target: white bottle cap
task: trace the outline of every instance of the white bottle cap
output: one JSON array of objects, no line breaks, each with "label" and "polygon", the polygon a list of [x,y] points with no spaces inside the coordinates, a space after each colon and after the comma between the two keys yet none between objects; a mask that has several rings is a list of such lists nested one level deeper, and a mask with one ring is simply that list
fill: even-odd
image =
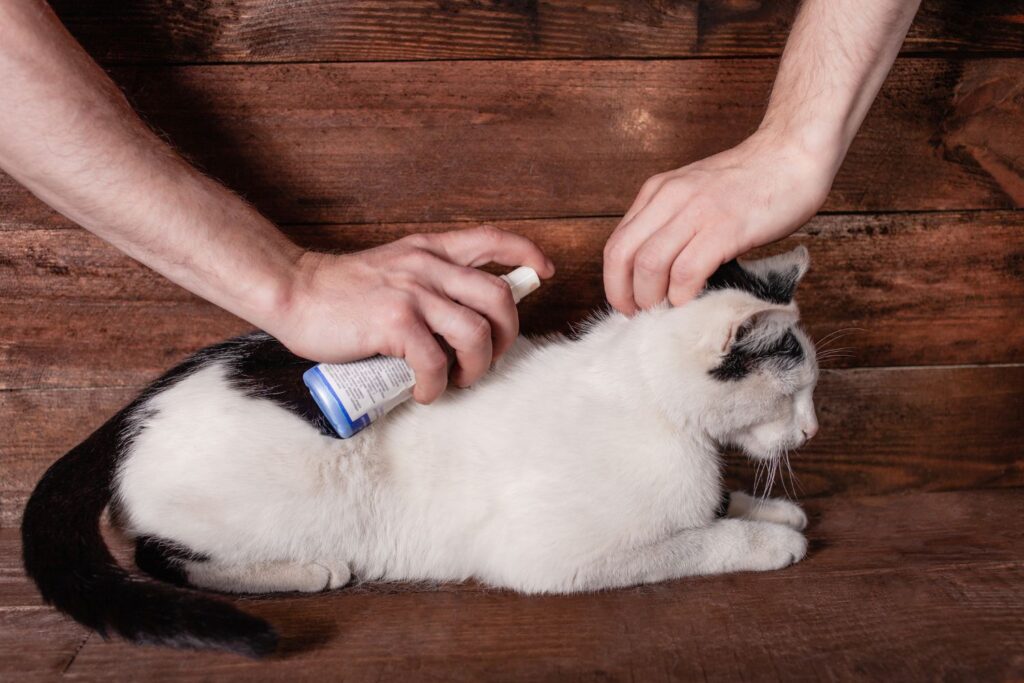
[{"label": "white bottle cap", "polygon": [[535,270],[526,266],[522,266],[506,274],[499,276],[509,285],[516,305],[529,294],[539,288],[540,284],[540,280]]}]

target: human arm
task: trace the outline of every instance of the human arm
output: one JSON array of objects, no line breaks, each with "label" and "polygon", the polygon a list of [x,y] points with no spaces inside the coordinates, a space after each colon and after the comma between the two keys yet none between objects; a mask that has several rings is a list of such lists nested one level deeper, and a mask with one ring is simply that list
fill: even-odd
[{"label": "human arm", "polygon": [[484,374],[493,356],[505,351],[518,331],[518,317],[508,288],[499,279],[474,268],[487,262],[533,266],[543,278],[554,273],[551,263],[531,241],[489,228],[432,235],[416,235],[370,251],[337,256],[308,252],[295,245],[261,214],[228,189],[197,171],[141,121],[118,88],[72,38],[43,0],[6,0],[0,4],[0,80],[4,85],[4,106],[0,107],[0,167],[57,211],[183,287],[275,335],[294,352],[317,361],[339,362],[381,353],[407,358],[417,377],[416,399],[433,400],[447,384],[447,358],[432,334],[441,334],[457,354],[456,382],[468,385]]},{"label": "human arm", "polygon": [[898,52],[921,0],[804,0],[786,45],[766,112],[758,130],[736,147],[681,168],[654,176],[645,183],[605,246],[604,283],[610,304],[628,315],[667,299],[678,306],[695,296],[718,266],[746,251],[790,235],[820,209],[849,147]]}]

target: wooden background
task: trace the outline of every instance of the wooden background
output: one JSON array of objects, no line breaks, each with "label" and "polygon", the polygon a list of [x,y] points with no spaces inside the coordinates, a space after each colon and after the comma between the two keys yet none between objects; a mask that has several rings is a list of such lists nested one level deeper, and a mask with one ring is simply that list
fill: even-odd
[{"label": "wooden background", "polygon": [[[351,251],[416,231],[451,229],[485,221],[534,237],[558,263],[554,282],[521,306],[525,331],[564,330],[601,303],[601,250],[608,234],[644,179],[740,142],[758,124],[796,4],[793,0],[627,1],[60,0],[53,5],[83,46],[106,67],[151,124],[166,134],[190,159],[240,192],[305,246]],[[955,517],[962,529],[960,550],[937,557],[909,538],[871,538],[862,528],[843,539],[937,573],[918,585],[909,576],[865,579],[864,587],[895,581],[895,591],[871,618],[890,618],[885,606],[921,591],[939,592],[954,610],[957,592],[990,600],[996,608],[960,616],[979,628],[999,632],[1019,653],[1023,629],[1019,621],[1019,584],[967,565],[972,556],[990,563],[1010,562],[1020,578],[1022,508],[1018,492],[984,492],[1024,485],[1024,3],[1019,0],[926,0],[895,67],[845,161],[823,213],[786,242],[807,244],[814,263],[799,296],[807,327],[815,337],[855,327],[841,341],[853,354],[827,365],[817,392],[821,432],[794,460],[802,497],[829,497],[817,507],[836,529],[862,516],[890,525],[912,508]],[[46,667],[101,675],[79,656],[82,630],[38,606],[20,575],[14,531],[27,495],[45,467],[120,407],[143,385],[194,349],[244,330],[249,326],[172,285],[53,212],[0,173],[0,522],[5,555],[0,570],[1,615],[13,634],[36,630]],[[908,672],[957,675],[1023,671],[1024,663],[992,642],[961,648],[959,664],[942,656],[963,632],[910,630],[913,613],[896,624],[917,648]],[[465,659],[466,672],[581,677],[585,655],[600,659],[612,678],[626,677],[625,660],[603,646],[542,657],[510,623],[491,643],[510,642],[502,667]],[[403,609],[450,610],[463,598],[483,623],[517,599],[472,591],[417,594]],[[864,657],[816,661],[813,677],[873,672],[880,644],[833,632],[831,644],[865,647]],[[358,676],[412,671],[387,665],[347,643],[345,653],[363,666]],[[436,643],[421,643],[423,678],[450,676]],[[764,671],[765,660],[714,670],[714,657],[690,653],[708,671],[728,678]],[[743,601],[766,589],[733,578],[705,584]],[[835,574],[813,589],[819,595],[858,599],[859,584],[844,584]],[[661,610],[693,607],[669,588],[629,594],[653,599]],[[653,620],[648,625],[677,654],[680,623]],[[832,566],[878,569],[855,549],[837,550]],[[659,661],[642,679],[689,677],[695,671]],[[133,651],[92,641],[82,650],[102,664],[104,652],[133,657]],[[0,655],[24,655],[22,635],[0,638]],[[348,609],[346,601],[301,603],[323,621],[328,609]],[[933,549],[949,542],[940,524],[924,524]],[[799,602],[805,581],[769,584]],[[610,596],[574,609],[628,609]],[[168,672],[182,672],[180,655],[155,654]],[[258,603],[266,615],[286,619],[282,602]],[[567,603],[539,610],[528,623],[559,615]],[[416,637],[391,623],[393,642],[412,643]],[[812,641],[777,651],[806,657]],[[560,624],[590,624],[578,611]],[[472,649],[472,628],[457,645]]]}]

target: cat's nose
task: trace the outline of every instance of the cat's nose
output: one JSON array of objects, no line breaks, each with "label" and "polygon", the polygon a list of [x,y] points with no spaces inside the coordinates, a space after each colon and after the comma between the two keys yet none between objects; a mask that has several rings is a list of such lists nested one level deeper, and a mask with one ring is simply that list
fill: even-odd
[{"label": "cat's nose", "polygon": [[802,427],[801,431],[804,437],[805,441],[810,439],[814,437],[818,430],[818,425],[816,421]]}]

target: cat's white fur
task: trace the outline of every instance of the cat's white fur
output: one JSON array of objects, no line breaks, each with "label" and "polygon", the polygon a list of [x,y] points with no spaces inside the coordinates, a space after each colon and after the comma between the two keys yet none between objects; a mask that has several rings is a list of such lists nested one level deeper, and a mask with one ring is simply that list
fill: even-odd
[{"label": "cat's white fur", "polygon": [[[811,396],[818,372],[809,340],[794,326],[807,359],[790,373],[758,372],[742,380],[724,382],[709,376],[743,322],[759,315],[762,323],[791,326],[798,316],[795,305],[772,305],[737,290],[718,290],[677,309],[659,308],[629,319],[614,313],[595,321],[580,339],[520,340],[487,377],[471,390],[452,391],[431,406],[407,404],[352,440],[325,437],[306,421],[269,401],[253,398],[227,383],[222,363],[207,365],[152,398],[134,418],[143,428],[131,443],[116,477],[116,496],[129,531],[175,541],[209,558],[183,566],[193,584],[231,591],[317,590],[344,585],[352,574],[361,579],[459,581],[473,577],[488,584],[528,592],[582,591],[658,581],[687,575],[781,568],[804,557],[806,517],[795,504],[776,500],[760,506],[741,494],[733,494],[727,519],[714,517],[721,498],[719,445],[737,443],[753,458],[772,458],[803,443],[817,428]],[[806,262],[806,252],[794,252],[790,259]]]}]

